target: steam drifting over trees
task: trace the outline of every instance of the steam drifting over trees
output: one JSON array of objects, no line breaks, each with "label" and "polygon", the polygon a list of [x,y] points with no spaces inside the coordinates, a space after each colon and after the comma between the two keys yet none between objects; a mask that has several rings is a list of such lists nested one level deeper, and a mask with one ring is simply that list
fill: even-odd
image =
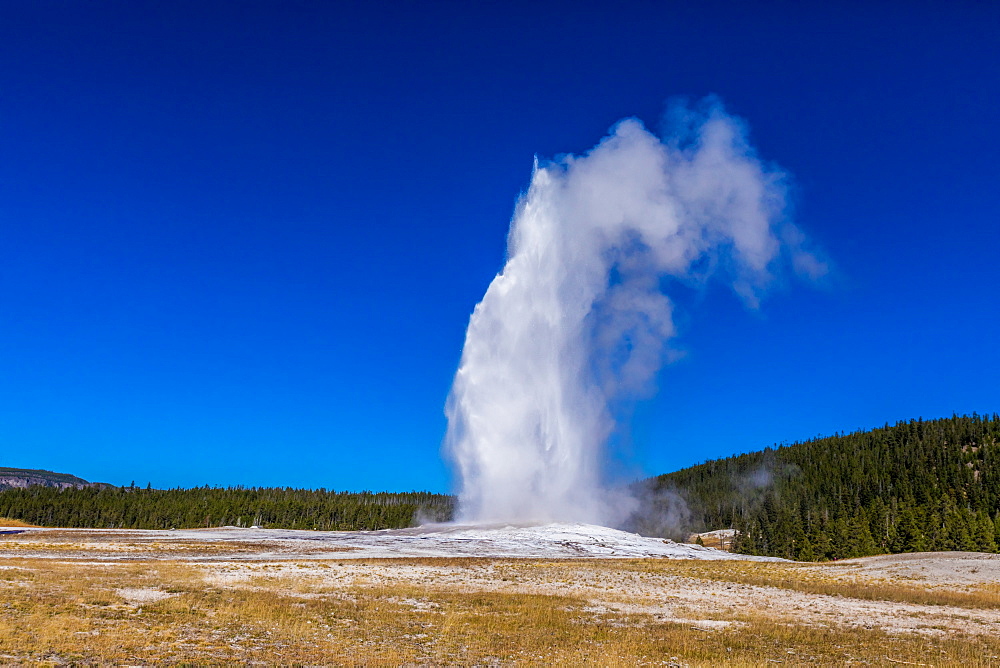
[{"label": "steam drifting over trees", "polygon": [[690,529],[697,531],[727,527],[738,529],[735,551],[803,560],[837,559],[885,553],[950,550],[996,552],[1000,543],[1000,416],[970,415],[927,421],[919,419],[867,431],[832,436],[717,460],[655,478],[656,488],[674,491],[686,499],[691,515]]}]

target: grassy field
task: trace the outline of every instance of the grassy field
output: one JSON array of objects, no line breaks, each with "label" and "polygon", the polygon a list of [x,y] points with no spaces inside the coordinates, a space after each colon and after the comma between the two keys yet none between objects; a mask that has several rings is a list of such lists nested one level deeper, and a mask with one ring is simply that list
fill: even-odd
[{"label": "grassy field", "polygon": [[[67,558],[57,549],[50,558],[22,557],[10,542],[2,542],[0,566],[0,663],[230,663],[376,665],[736,665],[1000,665],[1000,640],[995,633],[970,632],[946,621],[966,615],[991,614],[1000,603],[995,587],[972,587],[946,594],[921,595],[914,584],[884,582],[875,589],[791,564],[649,560],[598,560],[564,561],[452,559],[332,560],[290,560],[277,562],[193,561],[142,556],[100,560],[83,557]],[[832,617],[826,622],[812,623],[780,607],[712,604],[738,587],[767,592],[778,602],[786,594],[835,599],[941,606],[943,624],[901,634]],[[900,615],[928,616],[922,607],[900,611]]]}]

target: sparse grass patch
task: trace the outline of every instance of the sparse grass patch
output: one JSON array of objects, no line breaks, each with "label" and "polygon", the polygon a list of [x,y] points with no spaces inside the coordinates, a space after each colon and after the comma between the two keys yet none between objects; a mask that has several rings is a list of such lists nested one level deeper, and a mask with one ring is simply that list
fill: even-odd
[{"label": "sparse grass patch", "polygon": [[[437,665],[620,666],[677,664],[695,666],[761,666],[779,662],[796,665],[843,665],[850,662],[887,666],[900,662],[976,667],[1000,664],[1000,639],[949,631],[935,635],[890,635],[875,628],[805,625],[779,611],[673,609],[673,618],[646,612],[624,612],[597,604],[572,586],[583,581],[593,588],[612,577],[640,583],[653,578],[662,600],[662,576],[731,582],[736,578],[795,582],[796,571],[748,568],[740,562],[457,560],[390,560],[383,562],[188,563],[176,561],[105,563],[9,558],[0,574],[0,660],[18,663],[43,662],[118,664],[127,663],[242,663],[336,665]],[[606,600],[628,600],[626,592],[610,591]],[[219,584],[222,573],[243,578]],[[677,618],[683,612],[702,623]]]},{"label": "sparse grass patch", "polygon": [[1000,609],[1000,584],[982,584],[958,589],[938,588],[916,583],[867,578],[859,574],[848,577],[824,572],[822,568],[811,564],[741,561],[711,561],[679,560],[675,561],[653,560],[632,560],[618,563],[616,567],[717,581],[782,588],[813,594],[850,597],[865,600],[879,600],[922,605],[943,605],[969,608]]},{"label": "sparse grass patch", "polygon": [[[15,554],[27,557],[38,556],[58,555],[60,559],[117,560],[126,555],[131,559],[156,559],[166,557],[181,559],[216,558],[232,555],[236,557],[259,552],[260,542],[251,540],[207,540],[187,538],[162,538],[150,539],[142,534],[122,532],[114,533],[89,530],[46,529],[42,531],[0,536],[0,556]],[[323,546],[314,550],[317,556],[329,553],[351,552],[359,548],[351,546]],[[302,552],[292,552],[286,559],[298,561]],[[275,561],[281,561],[281,548],[270,548],[276,552]]]}]

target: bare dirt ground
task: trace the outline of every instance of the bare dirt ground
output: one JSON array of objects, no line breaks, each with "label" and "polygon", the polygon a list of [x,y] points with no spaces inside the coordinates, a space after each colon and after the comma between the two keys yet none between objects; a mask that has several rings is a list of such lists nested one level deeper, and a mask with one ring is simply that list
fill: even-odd
[{"label": "bare dirt ground", "polygon": [[319,665],[832,665],[1000,665],[1000,554],[932,553],[884,556],[822,564],[730,559],[727,553],[562,525],[539,533],[529,528],[494,529],[491,539],[461,531],[364,532],[327,537],[318,533],[228,529],[163,532],[31,529],[17,534],[0,534],[0,663],[301,663]]},{"label": "bare dirt ground", "polygon": [[924,583],[933,587],[956,587],[1000,583],[1000,554],[989,554],[970,552],[939,552],[886,555],[834,562],[824,567],[828,572],[848,576],[859,576],[870,579],[877,578]]}]

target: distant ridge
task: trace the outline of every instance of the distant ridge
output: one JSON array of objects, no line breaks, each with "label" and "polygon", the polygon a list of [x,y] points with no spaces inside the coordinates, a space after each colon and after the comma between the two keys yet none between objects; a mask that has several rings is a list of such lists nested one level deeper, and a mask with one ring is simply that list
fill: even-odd
[{"label": "distant ridge", "polygon": [[61,489],[74,488],[78,489],[95,485],[99,485],[102,483],[92,483],[74,475],[43,470],[11,468],[7,467],[0,467],[0,490],[37,486],[52,487]]}]

